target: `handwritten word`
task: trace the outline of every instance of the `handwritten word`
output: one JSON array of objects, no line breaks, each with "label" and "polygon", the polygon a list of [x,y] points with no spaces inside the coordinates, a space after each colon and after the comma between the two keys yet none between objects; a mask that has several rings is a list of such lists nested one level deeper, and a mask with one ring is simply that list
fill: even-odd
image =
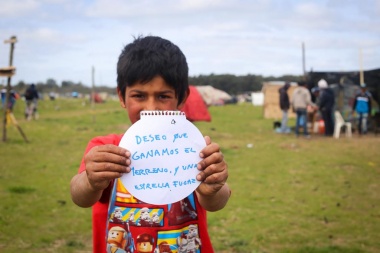
[{"label": "handwritten word", "polygon": [[136,141],[137,144],[141,144],[143,142],[151,142],[163,140],[167,140],[166,135],[160,135],[156,134],[156,135],[149,134],[149,135],[140,136],[136,135],[135,137]]},{"label": "handwritten word", "polygon": [[134,177],[135,176],[146,175],[160,173],[167,173],[169,172],[167,168],[154,168],[148,169],[150,168],[142,169],[136,169],[133,167],[132,166],[131,171]]},{"label": "handwritten word", "polygon": [[132,159],[135,160],[146,159],[150,157],[163,156],[168,155],[166,156],[172,155],[179,154],[178,148],[174,149],[170,149],[164,148],[166,149],[158,150],[150,150],[143,153],[143,152],[138,153],[137,150],[134,154],[133,152]]},{"label": "handwritten word", "polygon": [[134,186],[136,190],[145,190],[149,189],[166,188],[170,188],[169,183],[165,182],[167,183],[143,183],[139,185],[136,185]]},{"label": "handwritten word", "polygon": [[185,153],[194,153],[197,151],[193,150],[193,149],[194,148],[184,148]]},{"label": "handwritten word", "polygon": [[196,180],[194,179],[187,179],[189,180],[181,181],[174,181],[172,182],[174,186],[174,187],[183,186],[193,184],[197,183],[196,182]]},{"label": "handwritten word", "polygon": [[175,133],[177,134],[174,134],[173,144],[176,140],[176,139],[187,138],[188,138],[188,137],[187,133],[182,133],[184,134]]},{"label": "handwritten word", "polygon": [[[162,183],[142,183],[138,185],[136,185],[133,187],[137,190],[150,190],[162,188],[170,188],[170,186],[168,182],[164,182]],[[172,185],[175,187],[179,187],[188,185],[197,183],[196,182],[196,179],[187,179],[189,180],[179,181],[172,181]]]},{"label": "handwritten word", "polygon": [[182,165],[182,169],[185,170],[194,169],[192,168],[197,168],[197,164],[190,164],[186,166]]}]

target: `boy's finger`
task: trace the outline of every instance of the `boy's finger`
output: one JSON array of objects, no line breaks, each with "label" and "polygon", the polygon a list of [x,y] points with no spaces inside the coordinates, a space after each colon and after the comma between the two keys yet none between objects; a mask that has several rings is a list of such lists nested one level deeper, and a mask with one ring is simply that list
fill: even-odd
[{"label": "boy's finger", "polygon": [[125,156],[121,156],[117,154],[103,152],[99,152],[94,158],[93,161],[96,162],[100,162],[98,163],[104,162],[123,165],[128,165],[131,163],[130,159]]},{"label": "boy's finger", "polygon": [[108,145],[96,146],[98,147],[100,152],[107,152],[116,154],[124,156],[127,154],[130,154],[129,151],[124,148],[114,145],[110,144],[106,144]]},{"label": "boy's finger", "polygon": [[218,152],[214,152],[210,154],[212,155],[207,156],[199,162],[197,167],[199,171],[200,170],[203,170],[207,168],[208,166],[222,162],[224,158],[224,155],[220,151]]},{"label": "boy's finger", "polygon": [[[115,163],[104,162],[100,163],[97,163],[93,164],[92,169],[93,172],[95,173],[126,173],[130,170],[128,166],[128,165],[117,164]],[[99,177],[100,174],[98,174]]]},{"label": "boy's finger", "polygon": [[201,158],[204,158],[209,156],[214,153],[219,152],[220,152],[220,148],[218,144],[216,143],[211,143],[201,150],[200,155]]},{"label": "boy's finger", "polygon": [[209,184],[216,184],[221,183],[226,181],[227,176],[227,172],[226,170],[222,170],[214,173],[208,173],[204,171],[200,172],[197,176],[197,180]]}]

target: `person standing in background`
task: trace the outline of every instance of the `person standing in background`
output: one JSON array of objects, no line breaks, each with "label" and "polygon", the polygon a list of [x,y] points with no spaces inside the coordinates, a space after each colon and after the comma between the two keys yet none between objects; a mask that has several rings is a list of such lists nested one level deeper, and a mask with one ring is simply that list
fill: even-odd
[{"label": "person standing in background", "polygon": [[359,116],[358,128],[359,134],[366,134],[368,129],[368,118],[371,113],[371,94],[367,91],[366,84],[362,83],[364,84],[361,84],[361,89],[360,93],[356,95],[352,109],[352,115],[356,112]]},{"label": "person standing in background", "polygon": [[39,97],[38,92],[35,86],[35,84],[31,84],[27,89],[24,95],[26,103],[25,116],[25,117],[27,120],[31,120],[32,118],[36,119],[38,118],[37,109],[37,104]]},{"label": "person standing in background", "polygon": [[11,110],[9,111],[13,111],[13,108],[15,104],[17,99],[19,98],[19,94],[14,90],[13,89],[10,91],[8,104],[9,105],[5,106],[6,102],[7,90],[4,88],[2,88],[1,91],[1,106],[0,108],[5,108]]},{"label": "person standing in background", "polygon": [[300,81],[299,83],[298,81],[298,86],[294,91],[292,97],[292,102],[291,100],[292,107],[297,116],[296,121],[295,135],[298,137],[300,133],[298,128],[302,127],[305,138],[310,138],[307,127],[307,107],[309,106],[316,107],[316,106],[311,100],[311,96],[310,92],[306,87],[306,82],[304,81]]},{"label": "person standing in background", "polygon": [[290,103],[289,99],[288,90],[290,86],[290,84],[291,83],[287,82],[279,89],[279,99],[280,107],[282,111],[282,115],[281,128],[280,132],[283,133],[288,133],[290,132],[288,126],[288,111],[290,107]]},{"label": "person standing in background", "polygon": [[332,89],[328,87],[328,83],[323,79],[321,79],[318,83],[319,90],[320,90],[317,104],[323,120],[324,121],[325,129],[325,136],[332,136],[334,132],[334,123],[333,112],[335,104],[335,97],[334,93]]}]

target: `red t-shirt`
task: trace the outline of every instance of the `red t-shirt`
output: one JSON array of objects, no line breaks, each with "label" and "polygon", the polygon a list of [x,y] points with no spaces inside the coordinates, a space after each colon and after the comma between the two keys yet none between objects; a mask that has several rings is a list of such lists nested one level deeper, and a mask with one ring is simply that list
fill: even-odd
[{"label": "red t-shirt", "polygon": [[[108,242],[108,232],[112,229],[120,229],[124,231],[124,236],[123,245],[119,247],[126,252],[132,252],[137,253],[142,252],[147,253],[156,251],[161,252],[214,253],[207,229],[207,215],[206,211],[199,203],[195,193],[193,193],[181,201],[167,205],[151,205],[138,200],[128,193],[118,179],[115,186],[113,182],[103,193],[99,201],[95,203],[92,209],[93,217],[92,221],[93,229],[93,253],[103,253],[115,251],[114,244]],[[85,154],[95,146],[110,144],[118,145],[123,135],[110,134],[112,135],[96,137],[89,142],[85,152]],[[79,173],[85,171],[84,156],[79,169]],[[112,203],[109,206],[110,198]]]}]

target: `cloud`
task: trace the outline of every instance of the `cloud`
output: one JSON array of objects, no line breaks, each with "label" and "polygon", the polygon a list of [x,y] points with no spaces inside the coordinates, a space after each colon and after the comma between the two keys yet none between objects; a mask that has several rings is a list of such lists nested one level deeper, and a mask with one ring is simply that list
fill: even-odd
[{"label": "cloud", "polygon": [[0,3],[1,8],[0,9],[0,16],[3,18],[10,18],[21,17],[31,12],[33,12],[38,9],[39,5],[37,1],[33,0],[21,0],[15,1],[1,0]]},{"label": "cloud", "polygon": [[[2,21],[0,25],[0,33],[4,40],[15,34],[19,40],[15,52],[15,60],[18,69],[15,78],[36,82],[46,80],[47,76],[60,80],[70,80],[91,83],[90,68],[94,65],[98,76],[102,76],[102,82],[113,85],[115,80],[115,64],[122,47],[138,35],[157,35],[171,40],[183,50],[188,60],[191,75],[228,73],[239,75],[248,74],[277,75],[302,73],[302,42],[306,45],[306,68],[317,70],[353,70],[358,68],[358,53],[362,50],[364,69],[379,67],[380,57],[380,1],[376,0],[355,1],[351,0],[258,0],[254,1],[236,0],[212,0],[208,1],[194,0],[137,1],[109,0],[78,1],[72,0],[22,0],[16,1],[0,0]],[[0,66],[7,64],[8,50],[0,47]]]}]

